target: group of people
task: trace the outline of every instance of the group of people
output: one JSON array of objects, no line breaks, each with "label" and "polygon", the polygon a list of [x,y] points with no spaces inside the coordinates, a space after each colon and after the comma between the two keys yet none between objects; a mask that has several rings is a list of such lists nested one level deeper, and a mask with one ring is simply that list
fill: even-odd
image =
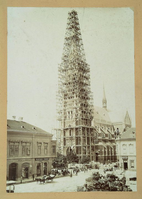
[{"label": "group of people", "polygon": [[66,168],[62,168],[64,169],[53,169],[51,170],[51,174],[56,175],[63,175],[64,176],[70,173],[68,169]]},{"label": "group of people", "polygon": [[89,171],[88,170],[87,166],[84,166],[80,168],[77,166],[73,169],[73,174],[74,172],[77,176],[78,172],[83,171],[85,174],[85,171]]},{"label": "group of people", "polygon": [[[68,168],[58,169],[52,169],[50,173],[47,174],[50,175],[51,174],[56,176],[57,175],[61,175],[65,176],[66,175],[70,175],[72,178],[72,176],[74,172],[77,176],[78,174],[78,172],[83,171],[85,174],[85,170],[86,171],[89,169],[85,166],[84,166],[81,168],[80,168],[77,166],[74,168],[70,171],[69,172]],[[32,176],[33,182],[35,179],[36,175],[34,174],[32,174]],[[24,178],[22,174],[21,175],[21,183],[22,183]]]},{"label": "group of people", "polygon": [[109,164],[111,163],[107,164],[102,164],[98,165],[98,169],[100,169],[104,170],[104,173],[106,173],[106,171],[114,171],[119,167],[115,164]]},{"label": "group of people", "polygon": [[[35,179],[35,174],[32,174],[33,182]],[[22,174],[21,177],[21,183],[22,183],[24,178]]]},{"label": "group of people", "polygon": [[78,167],[76,167],[73,169],[73,173],[75,173],[77,175],[79,171],[80,171]]}]

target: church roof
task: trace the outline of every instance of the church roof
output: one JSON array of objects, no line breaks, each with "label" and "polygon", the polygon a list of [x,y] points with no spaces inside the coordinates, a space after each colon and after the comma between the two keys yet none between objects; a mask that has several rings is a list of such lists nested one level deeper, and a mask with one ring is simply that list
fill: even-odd
[{"label": "church roof", "polygon": [[102,123],[106,124],[105,123],[109,124],[120,123],[130,124],[131,126],[131,121],[128,111],[126,113],[118,111],[112,111],[101,107],[95,106],[94,107],[94,121],[101,123]]},{"label": "church roof", "polygon": [[7,120],[7,131],[10,132],[28,133],[39,135],[45,135],[50,137],[51,136],[53,135],[35,126],[30,124],[23,121],[9,120]]},{"label": "church roof", "polygon": [[123,123],[124,122],[124,118],[125,114],[123,112],[117,111],[109,111],[109,115],[111,119],[112,123],[120,122]]},{"label": "church roof", "polygon": [[124,114],[124,112],[121,112],[117,110],[118,111],[111,111],[110,110],[109,115],[111,119],[112,123],[124,123],[126,125],[130,125],[131,127],[131,119],[127,110]]},{"label": "church roof", "polygon": [[129,128],[124,132],[123,133],[121,136],[121,139],[127,139],[132,138],[136,138],[136,128]]},{"label": "church roof", "polygon": [[94,120],[102,122],[112,123],[111,122],[108,111],[107,110],[107,109],[95,106],[94,109]]}]

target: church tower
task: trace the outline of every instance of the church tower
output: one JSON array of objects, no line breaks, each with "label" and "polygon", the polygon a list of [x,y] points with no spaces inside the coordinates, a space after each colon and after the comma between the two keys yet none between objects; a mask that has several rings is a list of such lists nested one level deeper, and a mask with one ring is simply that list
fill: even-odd
[{"label": "church tower", "polygon": [[79,23],[77,12],[73,10],[73,11],[69,12],[68,15],[67,25],[64,44],[62,59],[61,63],[58,68],[58,73],[59,71],[58,78],[59,79],[58,86],[58,120],[60,123],[61,130],[60,139],[60,145],[61,151],[63,155],[67,155],[71,150],[76,153],[80,160],[85,157],[89,157],[91,161],[95,159],[95,150],[94,146],[96,133],[95,132],[95,128],[91,126],[92,121],[93,117],[93,105],[92,94],[90,88],[90,70],[89,66],[86,61],[83,45]]},{"label": "church tower", "polygon": [[102,106],[103,108],[107,109],[107,101],[105,93],[105,89],[103,85],[103,93]]}]

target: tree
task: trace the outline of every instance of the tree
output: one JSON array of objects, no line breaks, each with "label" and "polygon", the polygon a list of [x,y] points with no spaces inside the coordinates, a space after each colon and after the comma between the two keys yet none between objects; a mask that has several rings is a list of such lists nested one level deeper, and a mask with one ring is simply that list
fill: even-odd
[{"label": "tree", "polygon": [[82,165],[84,163],[88,164],[90,162],[90,158],[87,156],[88,157],[83,157],[81,161]]},{"label": "tree", "polygon": [[57,156],[54,160],[52,164],[54,168],[63,167],[65,167],[67,163],[67,158],[63,155],[59,153],[57,153]]},{"label": "tree", "polygon": [[78,163],[79,159],[78,157],[72,149],[69,149],[71,150],[67,152],[67,156],[65,156],[59,153],[57,153],[57,156],[54,160],[52,164],[54,168],[65,167],[67,166],[67,163],[71,163],[75,162]]},{"label": "tree", "polygon": [[70,150],[70,152],[68,152],[66,157],[68,162],[71,163],[75,162],[78,163],[79,159],[77,155],[72,151],[74,150]]}]

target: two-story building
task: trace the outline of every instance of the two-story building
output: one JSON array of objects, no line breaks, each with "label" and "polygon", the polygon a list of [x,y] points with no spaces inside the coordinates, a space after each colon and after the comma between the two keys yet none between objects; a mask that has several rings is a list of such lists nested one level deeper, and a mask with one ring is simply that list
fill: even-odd
[{"label": "two-story building", "polygon": [[136,132],[135,128],[127,128],[126,131],[123,132],[116,140],[117,159],[118,159],[120,167],[124,169],[125,170],[136,170]]},{"label": "two-story building", "polygon": [[7,179],[10,180],[19,180],[22,175],[23,179],[28,178],[32,178],[32,175],[37,176],[41,176],[51,171],[52,162],[53,160],[56,156],[56,141],[51,139],[53,135],[39,128],[25,122],[24,121],[8,120],[7,123]]}]

